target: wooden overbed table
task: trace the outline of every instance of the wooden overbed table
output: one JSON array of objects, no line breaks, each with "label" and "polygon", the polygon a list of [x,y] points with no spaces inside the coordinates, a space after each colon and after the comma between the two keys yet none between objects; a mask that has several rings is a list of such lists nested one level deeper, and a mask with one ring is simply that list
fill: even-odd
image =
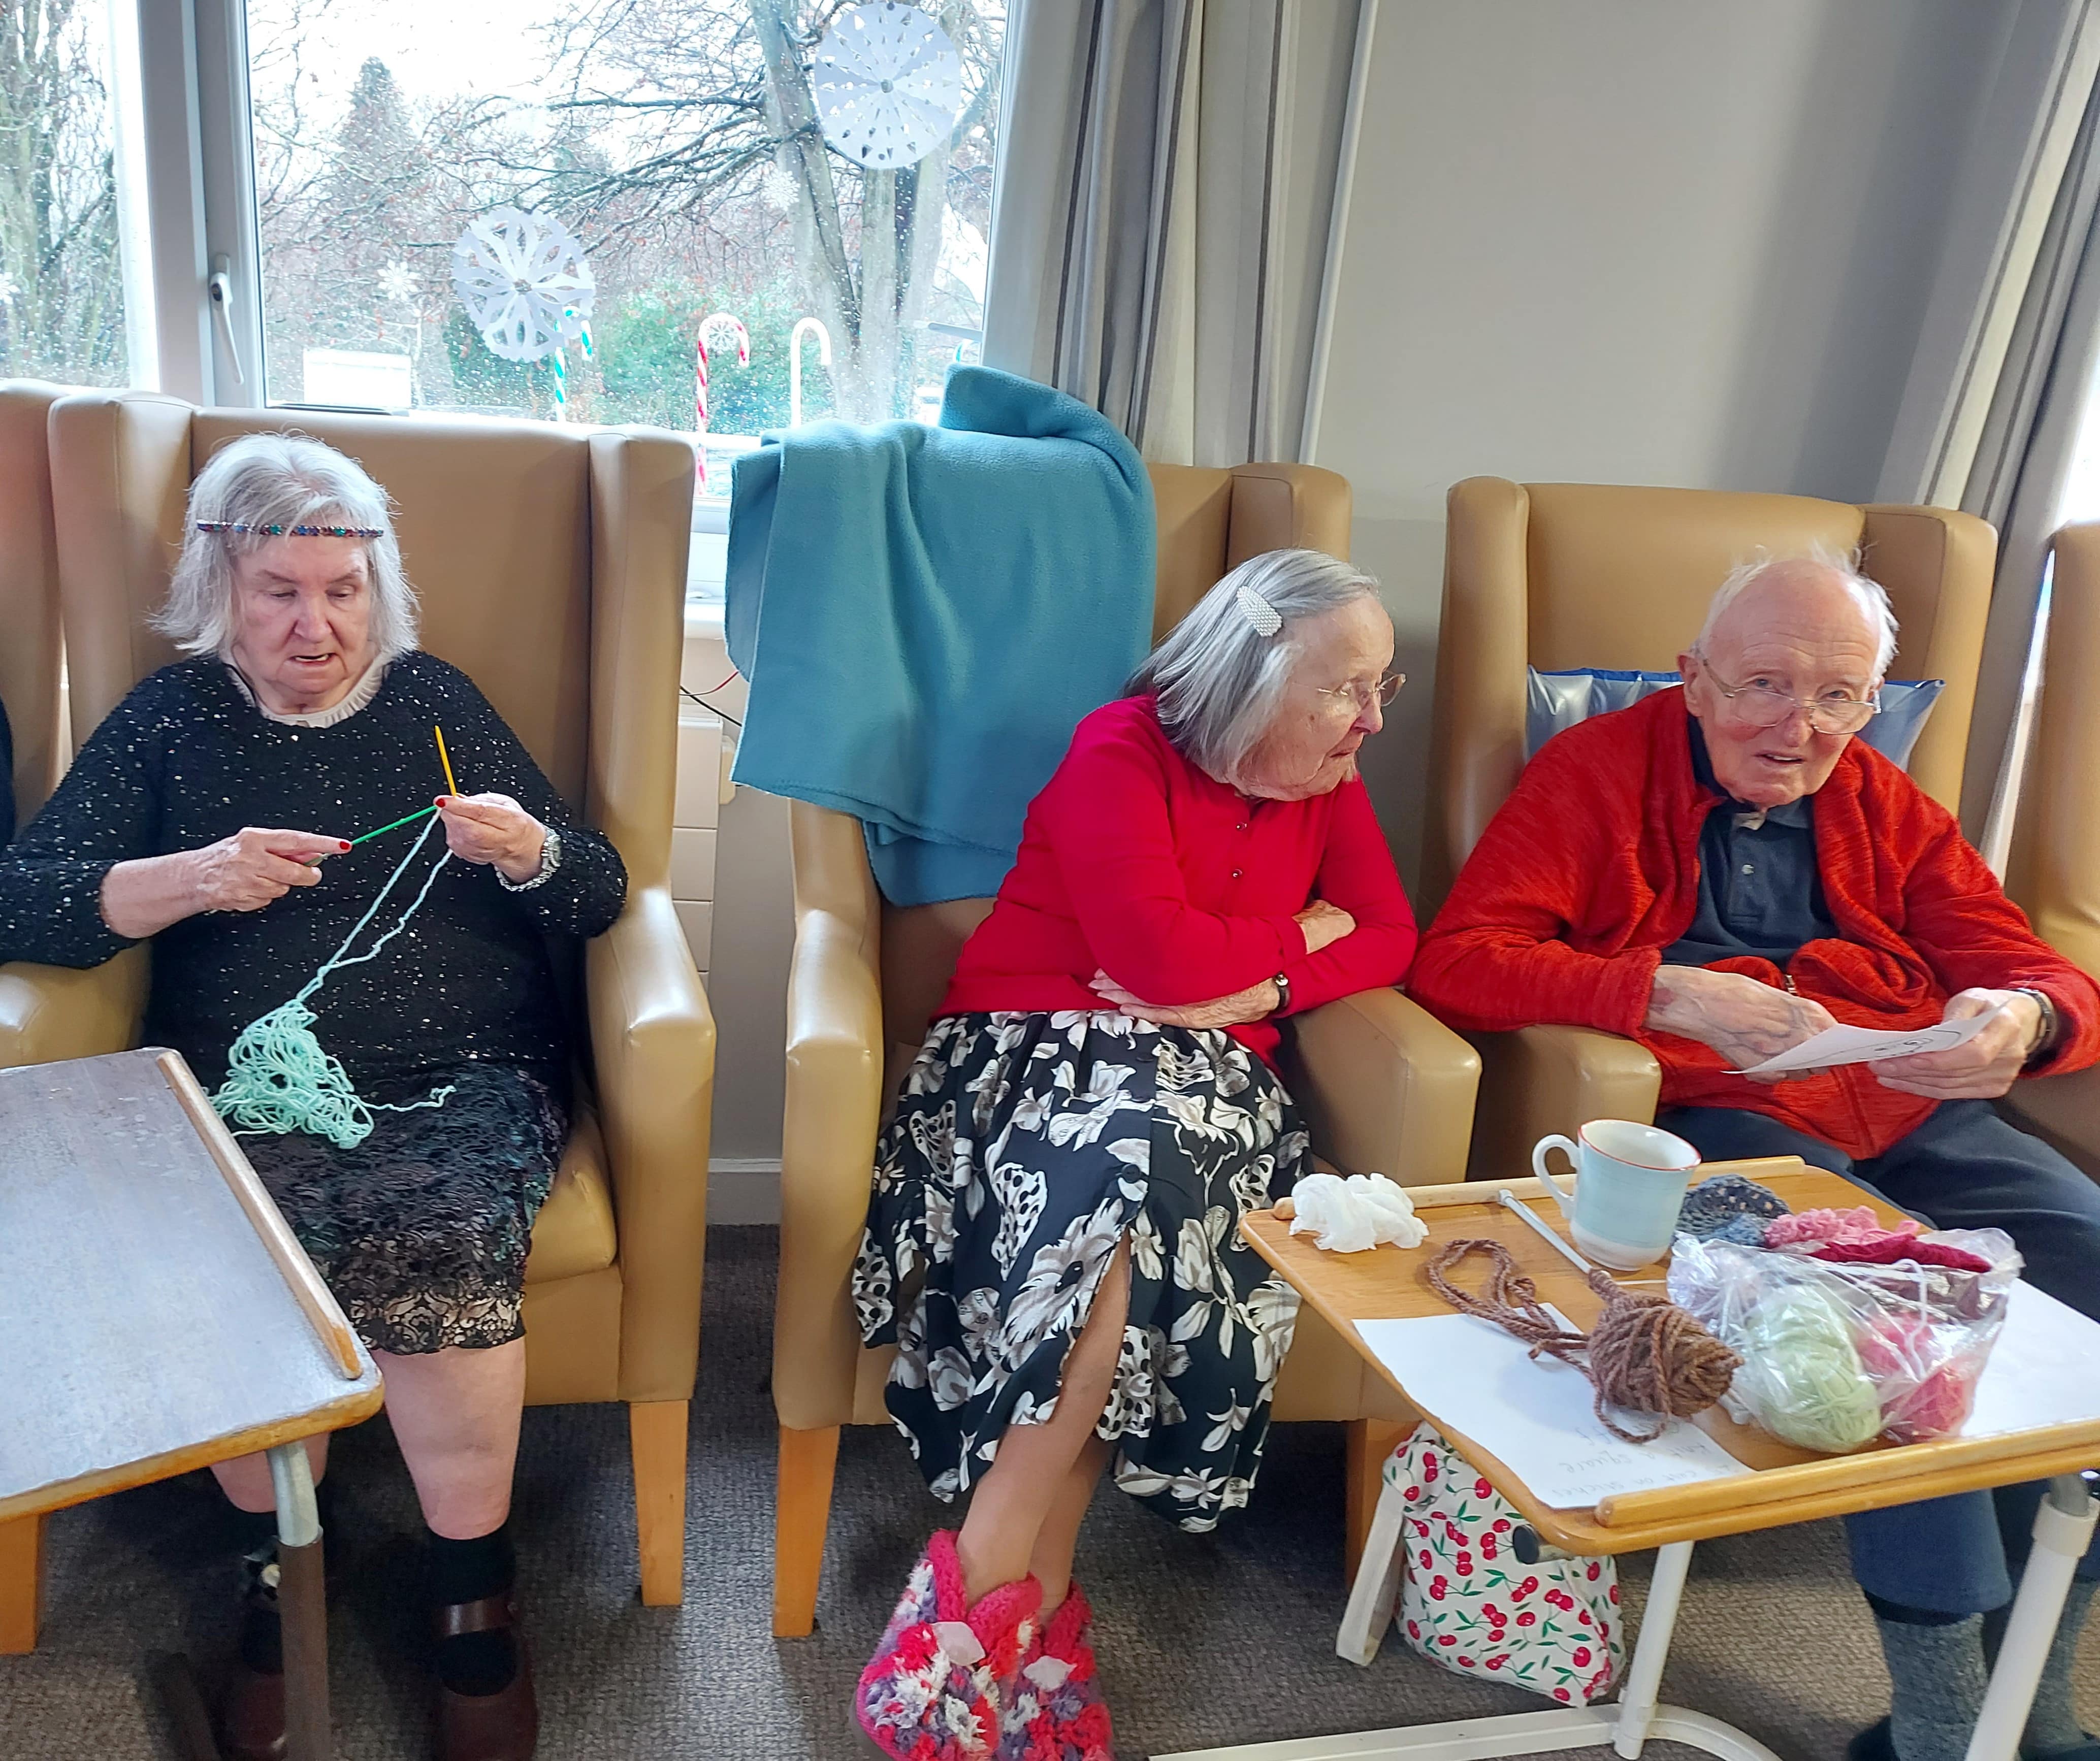
[{"label": "wooden overbed table", "polygon": [[[1157,1761],[1471,1761],[1604,1746],[1630,1759],[1649,1737],[1673,1741],[1732,1761],[1780,1761],[1775,1753],[1741,1731],[1700,1713],[1657,1704],[1658,1690],[1693,1545],[1696,1540],[2044,1478],[2051,1484],[1967,1761],[2016,1761],[2018,1741],[2074,1566],[2091,1534],[2097,1507],[2079,1472],[2100,1464],[2100,1419],[1977,1438],[1958,1437],[1829,1457],[1792,1447],[1714,1409],[1697,1422],[1752,1474],[1608,1498],[1589,1510],[1542,1506],[1519,1476],[1430,1411],[1416,1406],[1526,1519],[1543,1543],[1576,1555],[1602,1556],[1660,1548],[1639,1638],[1617,1702],[1348,1735],[1252,1744],[1157,1758]],[[1343,1255],[1321,1251],[1271,1211],[1251,1214],[1241,1225],[1244,1238],[1405,1397],[1406,1385],[1364,1346],[1355,1322],[1451,1313],[1425,1282],[1422,1271],[1439,1242],[1475,1236],[1501,1242],[1547,1301],[1586,1329],[1602,1306],[1581,1273],[1498,1201],[1505,1189],[1566,1238],[1558,1210],[1535,1179],[1411,1189],[1410,1195],[1431,1234],[1423,1247]],[[1374,1520],[1337,1648],[1352,1662],[1368,1662],[1390,1618],[1401,1566],[1401,1489],[1388,1485]],[[1793,1211],[1870,1203],[1886,1222],[1901,1215],[1836,1176],[1791,1157],[1708,1164],[1698,1172],[1737,1172],[1773,1189]],[[1644,1283],[1662,1277],[1661,1264],[1612,1276]]]},{"label": "wooden overbed table", "polygon": [[[185,1064],[175,1053],[149,1049],[0,1071],[0,1652],[33,1646],[42,1523],[48,1512],[238,1456],[267,1451],[276,1492],[290,1761],[327,1761],[330,1744],[320,1532],[303,1439],[366,1419],[383,1401],[379,1373]],[[210,1741],[193,1718],[183,1734],[194,1753]]]}]

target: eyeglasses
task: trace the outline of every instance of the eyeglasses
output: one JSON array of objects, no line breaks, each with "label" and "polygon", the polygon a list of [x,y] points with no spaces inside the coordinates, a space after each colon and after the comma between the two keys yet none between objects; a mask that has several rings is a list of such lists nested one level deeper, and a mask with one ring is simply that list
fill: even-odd
[{"label": "eyeglasses", "polygon": [[1837,691],[1807,702],[1754,681],[1745,685],[1728,686],[1701,655],[1700,658],[1715,690],[1752,727],[1767,728],[1779,725],[1797,710],[1804,713],[1812,730],[1825,735],[1851,735],[1857,732],[1882,709],[1877,695],[1862,700]]},{"label": "eyeglasses", "polygon": [[1319,694],[1339,700],[1346,700],[1352,704],[1355,715],[1367,713],[1374,700],[1380,707],[1389,705],[1406,681],[1405,673],[1396,673],[1385,675],[1373,686],[1354,682],[1338,687],[1315,687]]}]

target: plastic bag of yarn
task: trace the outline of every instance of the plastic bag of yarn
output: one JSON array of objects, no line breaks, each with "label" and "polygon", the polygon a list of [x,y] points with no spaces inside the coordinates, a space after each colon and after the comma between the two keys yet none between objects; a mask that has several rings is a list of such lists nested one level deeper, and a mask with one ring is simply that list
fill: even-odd
[{"label": "plastic bag of yarn", "polygon": [[1968,1418],[1977,1380],[1998,1335],[2022,1260],[2001,1230],[1929,1232],[1918,1238],[1962,1247],[1988,1264],[1983,1272],[1900,1260],[1890,1264],[1824,1262],[1798,1248],[1762,1249],[1717,1238],[1701,1242],[1680,1235],[1672,1252],[1670,1295],[1744,1360],[1723,1401],[1731,1415],[1798,1446],[1833,1454],[1857,1450],[1881,1437],[1903,1444],[1952,1434]]},{"label": "plastic bag of yarn", "polygon": [[1405,1560],[1396,1623],[1410,1647],[1454,1673],[1519,1685],[1562,1705],[1586,1706],[1609,1691],[1618,1676],[1623,1653],[1617,1573],[1612,1560],[1544,1556],[1529,1565],[1516,1556],[1516,1537],[1525,1520],[1425,1421],[1392,1454],[1383,1468],[1386,1484],[1400,1487],[1407,1503],[1400,1548]]}]

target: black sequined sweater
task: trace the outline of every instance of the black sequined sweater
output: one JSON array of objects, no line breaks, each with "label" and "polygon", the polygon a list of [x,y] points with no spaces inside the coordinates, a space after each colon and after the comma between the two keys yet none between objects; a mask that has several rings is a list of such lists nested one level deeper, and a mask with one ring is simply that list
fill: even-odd
[{"label": "black sequined sweater", "polygon": [[[559,866],[540,886],[510,892],[491,867],[447,861],[420,911],[374,960],[338,970],[311,1000],[315,1036],[361,1088],[479,1060],[521,1064],[565,1078],[571,1044],[553,978],[547,936],[591,937],[609,928],[624,904],[627,875],[607,839],[578,823],[518,739],[464,673],[420,651],[394,660],[370,704],[329,727],[276,723],[252,705],[225,664],[207,656],[165,667],[142,682],[95,731],[49,803],[0,855],[0,957],[80,968],[98,965],[130,944],[104,922],[99,904],[103,877],[117,862],[197,849],[251,825],[352,839],[428,804],[445,788],[432,728],[441,726],[461,793],[505,792],[561,836]],[[243,1026],[291,998],[346,939],[430,821],[425,819],[324,862],[320,880],[254,912],[198,914],[155,936],[144,1042],[175,1047],[209,1085],[223,1079],[228,1047]],[[440,827],[351,952],[360,953],[396,921],[443,851]]]}]

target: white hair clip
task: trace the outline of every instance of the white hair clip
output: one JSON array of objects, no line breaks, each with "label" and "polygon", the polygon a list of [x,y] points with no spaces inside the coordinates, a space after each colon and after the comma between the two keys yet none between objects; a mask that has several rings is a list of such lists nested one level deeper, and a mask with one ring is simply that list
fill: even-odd
[{"label": "white hair clip", "polygon": [[1276,608],[1253,587],[1242,583],[1237,589],[1237,604],[1258,635],[1266,638],[1273,636],[1282,629],[1282,620]]}]

